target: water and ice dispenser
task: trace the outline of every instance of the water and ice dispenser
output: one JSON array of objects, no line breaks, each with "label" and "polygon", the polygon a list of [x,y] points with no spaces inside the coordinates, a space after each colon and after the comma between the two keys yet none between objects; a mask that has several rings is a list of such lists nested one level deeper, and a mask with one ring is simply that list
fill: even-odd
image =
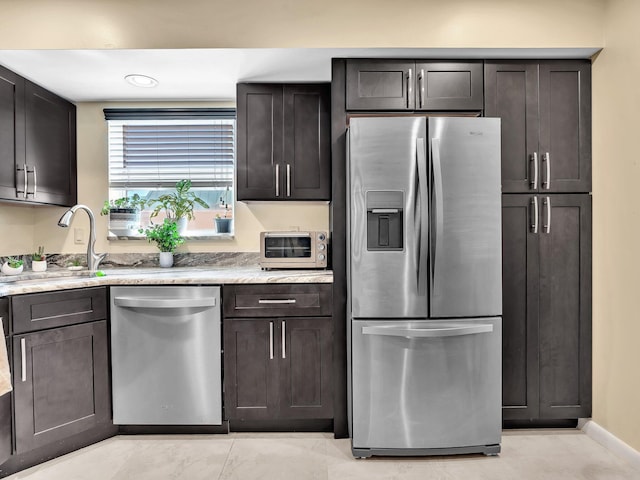
[{"label": "water and ice dispenser", "polygon": [[367,191],[366,196],[367,224],[367,249],[370,251],[399,251],[403,250],[403,215],[404,195],[403,191]]}]

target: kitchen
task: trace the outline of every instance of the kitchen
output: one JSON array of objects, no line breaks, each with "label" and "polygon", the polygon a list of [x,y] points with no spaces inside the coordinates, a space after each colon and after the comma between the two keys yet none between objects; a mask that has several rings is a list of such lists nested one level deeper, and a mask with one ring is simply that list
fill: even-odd
[{"label": "kitchen", "polygon": [[[15,20],[2,29],[0,48],[7,49],[259,47],[299,48],[306,47],[355,46],[466,48],[510,48],[605,47],[593,63],[593,133],[594,251],[593,258],[594,400],[593,417],[595,422],[637,450],[638,446],[638,385],[624,373],[637,361],[634,282],[635,247],[637,213],[627,196],[633,191],[638,168],[631,162],[634,117],[626,107],[633,74],[638,53],[628,20],[638,11],[633,2],[515,2],[507,9],[502,2],[486,2],[480,12],[476,7],[464,9],[468,2],[449,2],[446,7],[429,1],[410,5],[411,12],[399,12],[383,5],[366,13],[367,27],[360,27],[364,13],[355,1],[347,7],[329,2],[299,10],[284,8],[272,11],[267,5],[254,5],[254,17],[247,17],[240,6],[217,10],[206,16],[186,8],[174,22],[152,31],[135,29],[135,22],[147,14],[161,25],[164,17],[141,9],[130,15],[106,4],[84,12],[66,12],[60,7],[37,6],[41,11],[5,5],[7,17]],[[329,230],[328,206],[237,205],[236,239],[228,243],[206,242],[187,245],[188,251],[257,251],[257,231],[285,229],[312,220],[315,230]],[[47,209],[2,205],[0,212],[3,233],[10,227],[12,234],[3,236],[1,254],[6,255],[38,246],[43,238],[51,239],[51,250],[81,254],[85,247],[74,245],[72,237],[51,222],[51,217],[59,218],[64,209]],[[105,128],[101,111],[105,105],[92,103],[78,106],[79,200],[92,206],[101,204],[106,187]],[[132,246],[108,243],[103,237],[98,239],[97,251],[115,253],[131,251]],[[429,28],[412,30],[405,28],[421,16],[421,11]],[[201,17],[215,18],[215,29],[206,24],[194,20]],[[186,21],[201,28],[179,29],[179,24]],[[152,252],[152,247],[140,244],[135,251]],[[63,25],[59,30],[51,19]],[[544,25],[544,35],[540,35],[540,25]],[[247,24],[236,24],[239,17]],[[379,36],[384,29],[384,42]]]}]

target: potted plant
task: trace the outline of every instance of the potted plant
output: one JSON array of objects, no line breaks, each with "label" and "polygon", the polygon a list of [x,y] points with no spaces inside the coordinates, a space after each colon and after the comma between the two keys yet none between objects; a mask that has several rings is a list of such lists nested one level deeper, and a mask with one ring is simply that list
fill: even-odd
[{"label": "potted plant", "polygon": [[18,257],[9,256],[3,264],[0,270],[7,275],[17,275],[22,273],[24,261]]},{"label": "potted plant", "polygon": [[144,233],[150,243],[154,242],[160,251],[159,261],[161,267],[171,267],[173,264],[173,254],[177,248],[184,242],[184,238],[179,234],[176,222],[170,219],[164,219],[163,224],[155,224],[144,230],[140,229],[139,232]]},{"label": "potted plant", "polygon": [[46,271],[47,267],[46,256],[44,253],[44,246],[39,246],[37,251],[31,255],[32,260],[31,264],[33,272],[42,272]]},{"label": "potted plant", "polygon": [[140,213],[149,202],[135,193],[134,195],[105,201],[100,214],[103,215],[109,215],[109,230],[116,235],[129,236],[134,235],[140,227]]},{"label": "potted plant", "polygon": [[193,211],[197,204],[204,208],[209,208],[209,205],[190,190],[191,186],[191,181],[187,179],[183,179],[176,183],[175,192],[161,195],[158,198],[150,200],[149,204],[155,204],[151,217],[156,217],[163,209],[166,214],[166,218],[170,219],[178,223],[178,231],[182,234],[186,230],[187,222],[195,218]]},{"label": "potted plant", "polygon": [[223,210],[222,214],[219,213],[215,215],[215,221],[216,229],[217,233],[231,233],[232,215],[231,207],[228,196],[229,196],[230,191],[228,186],[224,195],[220,197],[220,206]]}]

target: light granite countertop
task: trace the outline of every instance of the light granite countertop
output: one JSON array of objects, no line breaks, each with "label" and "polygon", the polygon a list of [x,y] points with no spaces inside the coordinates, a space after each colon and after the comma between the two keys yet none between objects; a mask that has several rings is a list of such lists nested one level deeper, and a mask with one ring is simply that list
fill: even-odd
[{"label": "light granite countertop", "polygon": [[195,284],[206,285],[279,283],[333,283],[333,273],[329,270],[277,270],[263,271],[257,266],[243,267],[184,267],[162,268],[121,268],[103,269],[105,276],[89,276],[89,271],[70,271],[62,268],[40,273],[27,272],[17,276],[0,275],[0,297],[4,296],[109,285],[148,285]]}]

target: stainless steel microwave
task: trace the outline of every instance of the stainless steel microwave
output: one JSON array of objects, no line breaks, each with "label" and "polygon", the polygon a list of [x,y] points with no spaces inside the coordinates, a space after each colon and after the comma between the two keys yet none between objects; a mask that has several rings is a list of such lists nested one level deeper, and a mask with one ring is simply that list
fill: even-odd
[{"label": "stainless steel microwave", "polygon": [[274,231],[270,232],[261,232],[260,237],[261,254],[259,263],[262,269],[283,269],[287,268],[296,269],[322,269],[327,267],[328,241],[326,232],[295,232]]}]

